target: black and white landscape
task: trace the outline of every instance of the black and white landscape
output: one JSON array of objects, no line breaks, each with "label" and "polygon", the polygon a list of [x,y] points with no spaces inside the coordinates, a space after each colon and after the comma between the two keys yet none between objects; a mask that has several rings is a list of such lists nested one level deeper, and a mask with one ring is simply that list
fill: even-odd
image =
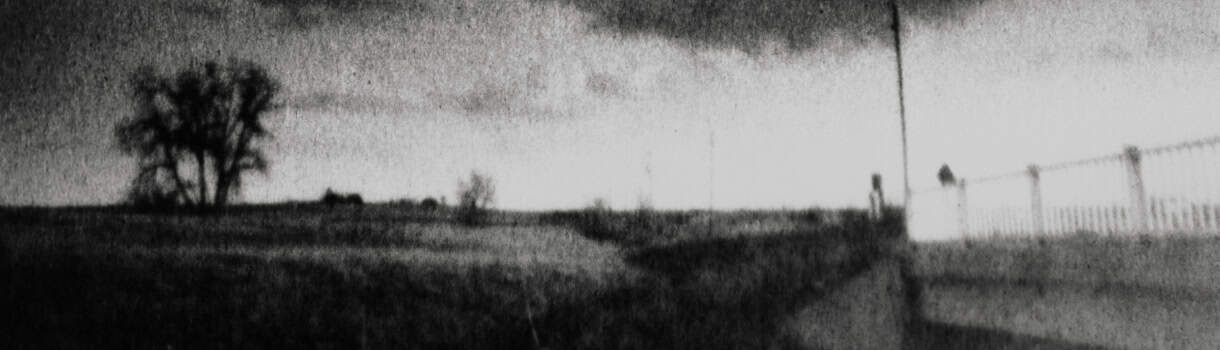
[{"label": "black and white landscape", "polygon": [[1220,255],[1214,247],[1220,227],[1220,4],[1207,1],[836,0],[10,0],[0,2],[0,262],[0,348],[179,348],[666,349],[1211,348],[1220,307]]}]

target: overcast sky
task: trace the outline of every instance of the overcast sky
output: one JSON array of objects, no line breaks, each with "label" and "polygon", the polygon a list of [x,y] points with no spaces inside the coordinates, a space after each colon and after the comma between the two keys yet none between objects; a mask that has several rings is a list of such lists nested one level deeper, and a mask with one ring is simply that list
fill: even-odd
[{"label": "overcast sky", "polygon": [[[269,117],[274,135],[269,175],[252,177],[242,198],[252,202],[318,198],[326,187],[361,193],[370,200],[453,195],[458,180],[475,168],[497,180],[499,207],[533,209],[582,206],[599,196],[618,207],[632,207],[643,197],[662,208],[757,208],[865,205],[869,173],[882,172],[890,198],[900,199],[902,176],[894,66],[887,10],[880,1],[694,1],[357,0],[55,1],[1,1],[0,114],[0,204],[94,204],[118,201],[135,167],[113,147],[112,125],[133,111],[125,86],[128,75],[140,65],[152,65],[167,73],[203,59],[247,58],[266,65],[284,84],[283,108]],[[1220,1],[1174,1],[929,0],[904,2],[904,45],[912,182],[915,187],[933,186],[935,170],[946,161],[961,175],[977,176],[1119,151],[1123,144],[1154,145],[1220,134]]]}]

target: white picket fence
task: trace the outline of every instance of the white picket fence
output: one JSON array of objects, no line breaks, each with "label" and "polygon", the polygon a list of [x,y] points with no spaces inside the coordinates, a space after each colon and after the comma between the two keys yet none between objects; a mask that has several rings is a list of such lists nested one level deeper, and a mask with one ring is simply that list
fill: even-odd
[{"label": "white picket fence", "polygon": [[1024,170],[980,178],[958,180],[955,184],[913,192],[908,213],[908,229],[912,238],[918,240],[965,238],[1062,235],[1086,232],[1108,235],[1179,235],[1220,233],[1220,165],[1220,137],[1146,149],[1127,147],[1121,153],[1077,161],[1050,165],[1030,165]]}]

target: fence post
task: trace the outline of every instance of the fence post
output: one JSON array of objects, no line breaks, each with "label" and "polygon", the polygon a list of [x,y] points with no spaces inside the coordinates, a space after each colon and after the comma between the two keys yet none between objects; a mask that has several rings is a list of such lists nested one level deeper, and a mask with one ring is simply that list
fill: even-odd
[{"label": "fence post", "polygon": [[969,234],[968,208],[966,186],[966,179],[959,179],[957,185],[957,209],[959,234],[965,239]]},{"label": "fence post", "polygon": [[1130,207],[1129,224],[1134,234],[1148,234],[1148,206],[1146,194],[1142,176],[1140,150],[1135,146],[1126,146],[1124,150],[1124,162],[1126,166],[1128,180],[1130,203]]},{"label": "fence post", "polygon": [[1031,200],[1030,206],[1032,223],[1031,230],[1032,235],[1044,235],[1045,231],[1041,191],[1040,180],[1040,168],[1035,164],[1030,164],[1027,168],[1030,180],[1031,188],[1030,196]]}]

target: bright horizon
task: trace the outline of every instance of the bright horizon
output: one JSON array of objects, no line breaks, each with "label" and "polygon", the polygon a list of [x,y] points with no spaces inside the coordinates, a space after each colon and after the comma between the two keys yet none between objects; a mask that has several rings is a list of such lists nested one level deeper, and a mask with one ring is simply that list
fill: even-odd
[{"label": "bright horizon", "polygon": [[[3,14],[29,11],[9,34],[0,78],[8,84],[1,98],[0,205],[106,204],[118,201],[135,167],[112,146],[111,127],[133,108],[124,91],[126,76],[141,64],[152,64],[169,73],[193,59],[240,57],[262,63],[283,82],[285,107],[268,118],[274,135],[269,176],[252,175],[243,196],[247,203],[318,199],[326,188],[360,193],[369,201],[448,196],[452,202],[458,181],[475,168],[491,176],[497,184],[497,207],[508,209],[576,208],[603,197],[615,208],[630,208],[646,197],[658,208],[783,208],[865,206],[871,172],[882,173],[889,202],[901,203],[902,169],[894,63],[884,11],[865,23],[804,26],[818,39],[793,47],[774,32],[759,32],[756,47],[708,34],[642,29],[605,28],[604,15],[578,2],[452,0],[418,1],[419,7],[329,6],[322,2],[265,2],[250,0],[68,5],[29,9],[19,1],[6,3]],[[912,188],[935,187],[935,170],[947,162],[959,176],[974,177],[1022,169],[1031,162],[1045,164],[1120,152],[1124,144],[1151,146],[1220,135],[1220,4],[1200,1],[1073,1],[993,0],[932,16],[905,10],[903,46]],[[678,14],[659,8],[656,17]]]}]

